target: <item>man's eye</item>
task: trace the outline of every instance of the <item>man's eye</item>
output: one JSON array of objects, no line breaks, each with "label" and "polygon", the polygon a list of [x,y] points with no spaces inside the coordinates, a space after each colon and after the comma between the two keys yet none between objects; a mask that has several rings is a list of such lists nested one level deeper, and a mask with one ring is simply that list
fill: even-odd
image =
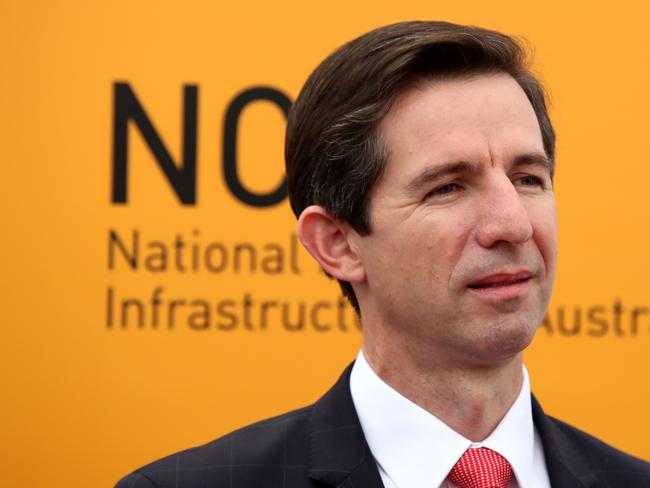
[{"label": "man's eye", "polygon": [[526,186],[537,186],[541,187],[544,185],[544,181],[540,178],[532,175],[527,175],[516,179],[515,182],[521,185]]},{"label": "man's eye", "polygon": [[439,187],[433,190],[427,194],[427,197],[445,196],[453,193],[459,190],[459,186],[454,183],[450,183]]}]

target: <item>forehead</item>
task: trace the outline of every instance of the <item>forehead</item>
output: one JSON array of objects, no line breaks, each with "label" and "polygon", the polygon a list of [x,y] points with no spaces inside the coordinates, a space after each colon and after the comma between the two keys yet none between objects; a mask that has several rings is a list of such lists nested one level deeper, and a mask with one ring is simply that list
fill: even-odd
[{"label": "forehead", "polygon": [[413,175],[427,167],[458,161],[465,161],[475,164],[507,164],[522,154],[544,153],[540,128],[532,106],[518,83],[504,72],[459,79],[423,81],[405,90],[397,99],[379,126],[378,134],[388,149],[388,158],[382,179],[389,179],[394,182]]}]

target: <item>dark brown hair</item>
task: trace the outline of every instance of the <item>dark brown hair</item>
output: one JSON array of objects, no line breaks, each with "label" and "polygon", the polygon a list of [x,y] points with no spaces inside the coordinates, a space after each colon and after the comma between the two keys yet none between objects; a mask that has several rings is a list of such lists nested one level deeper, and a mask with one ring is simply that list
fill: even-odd
[{"label": "dark brown hair", "polygon": [[[345,44],[323,61],[310,75],[289,114],[285,150],[286,166],[291,207],[297,217],[309,205],[320,205],[336,218],[347,221],[358,233],[367,234],[371,232],[368,211],[370,189],[381,175],[386,159],[386,150],[377,134],[377,126],[400,93],[419,80],[463,77],[487,73],[506,72],[516,80],[530,101],[538,120],[547,157],[554,162],[555,136],[547,111],[543,86],[530,72],[525,49],[513,38],[491,30],[442,22],[418,21],[393,24],[373,30]],[[359,306],[350,283],[340,281],[341,289],[359,314]]]}]

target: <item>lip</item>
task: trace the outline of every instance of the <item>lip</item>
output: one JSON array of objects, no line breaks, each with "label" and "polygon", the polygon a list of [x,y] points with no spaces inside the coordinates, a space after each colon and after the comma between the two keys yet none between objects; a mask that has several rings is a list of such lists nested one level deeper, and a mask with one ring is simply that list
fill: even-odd
[{"label": "lip", "polygon": [[531,286],[531,281],[533,274],[528,271],[524,270],[515,272],[501,272],[492,274],[470,283],[467,286],[470,292],[479,296],[489,299],[494,299],[509,300],[519,298],[523,296]]}]

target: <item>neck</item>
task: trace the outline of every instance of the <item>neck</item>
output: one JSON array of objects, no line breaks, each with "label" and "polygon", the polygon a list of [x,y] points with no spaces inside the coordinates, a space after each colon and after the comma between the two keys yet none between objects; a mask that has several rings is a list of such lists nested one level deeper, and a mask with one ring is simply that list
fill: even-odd
[{"label": "neck", "polygon": [[388,348],[380,348],[364,339],[363,353],[371,367],[380,378],[401,394],[442,421],[454,430],[473,442],[479,442],[487,438],[503,418],[516,399],[520,391],[523,379],[522,368],[522,354],[487,364],[475,364],[459,361],[444,362],[444,356],[428,351],[415,351],[409,347],[408,354]]}]

